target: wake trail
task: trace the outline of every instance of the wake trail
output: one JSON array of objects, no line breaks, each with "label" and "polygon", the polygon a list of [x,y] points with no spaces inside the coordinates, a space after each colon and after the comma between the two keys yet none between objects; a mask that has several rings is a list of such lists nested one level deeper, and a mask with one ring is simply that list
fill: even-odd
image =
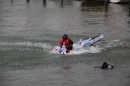
[{"label": "wake trail", "polygon": [[18,49],[29,50],[33,50],[35,48],[36,50],[36,48],[45,50],[50,49],[52,48],[51,44],[47,43],[42,43],[28,42],[0,42],[0,50],[9,50]]}]

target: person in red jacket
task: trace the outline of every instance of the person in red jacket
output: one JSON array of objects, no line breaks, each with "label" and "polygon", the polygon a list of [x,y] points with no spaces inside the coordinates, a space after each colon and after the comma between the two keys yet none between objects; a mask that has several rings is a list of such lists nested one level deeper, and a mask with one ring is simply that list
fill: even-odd
[{"label": "person in red jacket", "polygon": [[69,51],[73,49],[73,41],[69,38],[67,34],[64,34],[62,38],[60,40],[60,52],[64,52],[68,53]]}]

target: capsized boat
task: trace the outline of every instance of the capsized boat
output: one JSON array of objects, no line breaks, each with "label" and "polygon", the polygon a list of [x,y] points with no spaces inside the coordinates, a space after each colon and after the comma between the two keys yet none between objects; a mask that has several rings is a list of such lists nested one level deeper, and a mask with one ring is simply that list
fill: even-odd
[{"label": "capsized boat", "polygon": [[[91,49],[84,49],[84,48],[88,48],[90,46],[104,38],[104,35],[103,34],[101,34],[92,38],[90,37],[83,40],[81,40],[78,43],[73,44],[73,50],[70,50],[70,52],[67,53],[66,52],[62,52],[60,51],[60,47],[59,46],[55,46],[50,52],[54,54],[65,54],[68,55],[69,54],[69,55],[74,55],[74,54],[81,54],[86,52],[91,51],[92,54],[92,51],[94,52],[99,52],[97,49],[94,48],[94,47],[91,47]],[[91,50],[92,49],[92,50]]]}]

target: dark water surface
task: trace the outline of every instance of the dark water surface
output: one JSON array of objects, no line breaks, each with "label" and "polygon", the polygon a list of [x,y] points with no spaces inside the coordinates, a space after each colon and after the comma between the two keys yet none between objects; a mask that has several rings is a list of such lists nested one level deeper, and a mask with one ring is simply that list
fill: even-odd
[{"label": "dark water surface", "polygon": [[[129,13],[128,4],[116,4],[110,3],[107,9],[104,8],[104,2],[94,3],[87,3],[81,4],[81,1],[68,0],[64,1],[62,6],[60,0],[48,0],[45,6],[42,0],[32,0],[28,3],[24,0],[13,0],[13,2],[10,0],[0,0],[0,86],[130,86],[130,53],[129,55],[130,49],[130,18]],[[103,50],[99,53],[86,53],[79,55],[60,55],[50,54],[49,51],[51,49],[55,46],[59,45],[59,40],[64,33],[68,34],[74,42],[78,42],[80,38],[92,37],[100,34],[104,34],[105,38],[94,45],[95,46],[99,46]],[[116,67],[111,70],[103,70],[93,67],[99,66],[105,61],[112,64]]]}]

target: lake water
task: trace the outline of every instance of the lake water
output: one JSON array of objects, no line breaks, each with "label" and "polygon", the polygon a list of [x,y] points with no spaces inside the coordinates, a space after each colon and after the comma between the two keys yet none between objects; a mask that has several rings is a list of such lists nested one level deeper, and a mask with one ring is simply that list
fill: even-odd
[{"label": "lake water", "polygon": [[[110,3],[107,9],[104,6],[104,2],[88,3],[81,4],[81,1],[69,0],[64,1],[62,6],[60,0],[47,0],[45,5],[42,0],[31,0],[27,4],[26,0],[0,0],[0,86],[130,86],[130,53],[129,55],[130,49],[130,16],[128,7],[128,3],[120,4],[116,4]],[[100,46],[101,50],[99,53],[85,53],[77,55],[61,55],[48,53],[52,48],[59,45],[59,41],[64,33],[68,34],[74,42],[78,42],[81,38],[83,39],[89,37],[93,37],[100,34],[104,34],[104,38],[92,46],[96,48]],[[114,65],[114,69],[108,70],[104,70],[97,68],[93,68],[96,66],[101,66],[103,62],[107,62]]]}]

